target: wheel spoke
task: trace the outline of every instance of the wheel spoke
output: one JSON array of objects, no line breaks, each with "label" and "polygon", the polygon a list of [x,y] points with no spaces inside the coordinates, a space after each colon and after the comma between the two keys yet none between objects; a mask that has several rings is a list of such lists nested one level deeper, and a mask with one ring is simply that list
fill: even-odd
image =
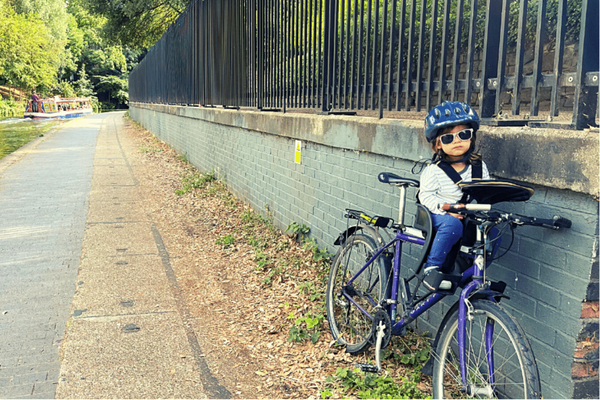
[{"label": "wheel spoke", "polygon": [[[467,373],[466,379],[467,383],[466,393],[461,390],[463,385],[460,370],[457,333],[458,329],[457,311],[454,311],[454,317],[450,316],[452,323],[442,332],[436,352],[436,358],[434,366],[434,396],[444,397],[523,398],[539,396],[539,378],[530,347],[521,330],[506,312],[496,304],[489,301],[475,300],[473,304],[478,311],[469,315],[473,318],[467,321],[465,333],[465,365]],[[490,362],[493,368],[494,383],[492,384],[490,372]],[[492,335],[486,341],[487,335]]]},{"label": "wheel spoke", "polygon": [[332,265],[327,290],[327,311],[329,324],[333,337],[341,344],[345,344],[348,352],[356,353],[369,347],[373,329],[371,317],[382,296],[387,294],[387,276],[382,258],[377,258],[357,276],[355,276],[372,257],[376,252],[377,248],[375,240],[368,236],[361,234],[357,234],[349,238],[344,246],[337,254]]}]

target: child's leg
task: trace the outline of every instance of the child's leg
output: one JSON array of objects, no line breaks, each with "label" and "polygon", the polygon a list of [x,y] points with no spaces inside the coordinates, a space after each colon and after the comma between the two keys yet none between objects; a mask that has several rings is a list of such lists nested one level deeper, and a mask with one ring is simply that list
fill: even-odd
[{"label": "child's leg", "polygon": [[463,233],[463,226],[462,221],[457,218],[447,214],[442,215],[436,214],[432,214],[432,218],[433,226],[437,231],[432,244],[430,252],[427,259],[426,266],[436,266],[441,267],[454,244],[458,242],[461,238]]},{"label": "child's leg", "polygon": [[440,270],[447,256],[455,243],[461,239],[463,231],[463,226],[462,221],[457,218],[450,215],[444,215],[432,214],[432,219],[433,225],[437,232],[433,240],[430,252],[427,259],[426,266],[424,270],[424,278],[423,283],[425,288],[432,291],[440,290],[451,290],[452,284],[450,281],[444,280],[444,276]]}]

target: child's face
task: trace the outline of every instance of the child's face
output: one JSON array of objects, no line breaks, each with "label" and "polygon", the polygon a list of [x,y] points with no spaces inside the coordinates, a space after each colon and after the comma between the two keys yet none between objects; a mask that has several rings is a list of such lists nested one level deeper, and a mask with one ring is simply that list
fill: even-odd
[{"label": "child's face", "polygon": [[[443,144],[438,136],[436,140],[436,149],[442,149],[446,155],[447,155],[451,158],[459,159],[468,151],[471,145],[471,139],[465,140],[460,140],[456,135],[453,142],[449,144]],[[445,133],[455,133],[465,129],[469,129],[469,126],[463,125],[456,125],[450,130]]]}]

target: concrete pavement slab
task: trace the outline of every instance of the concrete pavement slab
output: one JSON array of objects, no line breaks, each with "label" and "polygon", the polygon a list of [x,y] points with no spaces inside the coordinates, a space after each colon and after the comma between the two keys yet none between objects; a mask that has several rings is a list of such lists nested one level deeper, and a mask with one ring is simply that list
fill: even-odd
[{"label": "concrete pavement slab", "polygon": [[144,232],[151,238],[149,224],[131,223],[129,224],[91,224],[86,227],[86,235],[84,241],[84,255],[91,257],[122,255],[137,255],[156,254],[156,245],[141,233]]},{"label": "concrete pavement slab", "polygon": [[129,223],[138,223],[147,219],[147,215],[140,206],[140,201],[130,201],[114,200],[103,202],[93,202],[88,213],[88,225],[96,224]]},{"label": "concrete pavement slab", "polygon": [[149,315],[87,318],[83,315],[72,319],[69,329],[69,341],[64,354],[65,361],[61,373],[61,380],[57,393],[58,398],[205,398],[198,370],[177,313],[158,313]]},{"label": "concrete pavement slab", "polygon": [[120,186],[116,185],[109,188],[99,186],[99,187],[90,189],[93,196],[95,202],[99,202],[103,201],[108,202],[108,201],[113,202],[139,201],[139,189],[135,186]]},{"label": "concrete pavement slab", "polygon": [[[78,281],[78,286],[73,301],[73,308],[80,310],[87,309],[85,315],[103,315],[138,314],[157,312],[173,312],[176,308],[160,258],[156,256],[125,256],[123,257],[105,258],[101,260],[86,258],[82,260]],[[144,275],[139,273],[145,271]]]}]

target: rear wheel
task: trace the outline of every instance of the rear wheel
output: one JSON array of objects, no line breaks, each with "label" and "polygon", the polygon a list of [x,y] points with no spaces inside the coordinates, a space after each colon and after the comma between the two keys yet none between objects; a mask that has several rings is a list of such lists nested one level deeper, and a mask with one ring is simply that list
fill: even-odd
[{"label": "rear wheel", "polygon": [[496,303],[486,300],[480,299],[471,301],[473,308],[466,321],[465,338],[465,369],[467,377],[467,386],[464,392],[461,376],[458,346],[458,308],[450,318],[442,331],[434,357],[433,388],[433,398],[463,398],[467,397],[484,398],[505,398],[520,399],[541,398],[541,393],[539,377],[534,355],[523,331],[512,317]]},{"label": "rear wheel", "polygon": [[[373,317],[381,300],[389,297],[388,279],[389,269],[386,265],[384,258],[380,256],[349,284],[349,280],[375,255],[377,248],[376,242],[372,237],[362,234],[354,234],[344,243],[333,260],[327,287],[326,305],[328,322],[333,337],[339,344],[345,345],[348,353],[355,354],[366,350],[372,342],[373,330]],[[382,307],[387,310],[387,306]]]}]

